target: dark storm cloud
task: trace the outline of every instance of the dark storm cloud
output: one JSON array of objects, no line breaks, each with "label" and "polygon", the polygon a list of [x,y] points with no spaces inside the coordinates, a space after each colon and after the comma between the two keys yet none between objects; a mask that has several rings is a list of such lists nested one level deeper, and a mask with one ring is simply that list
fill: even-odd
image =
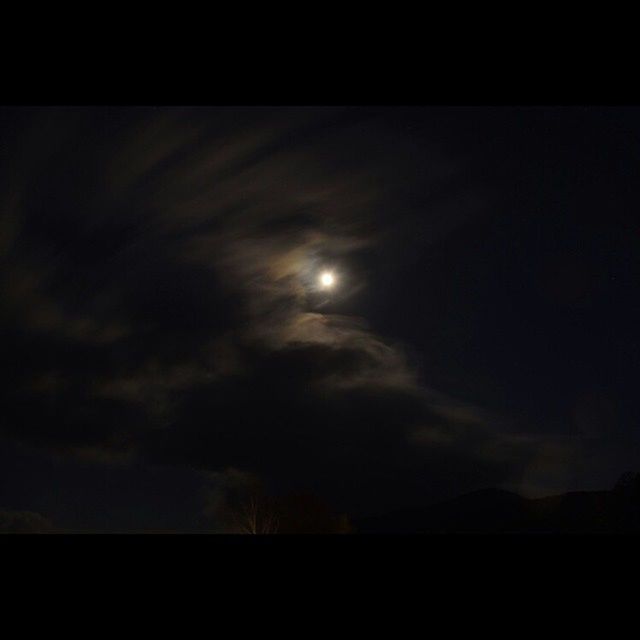
[{"label": "dark storm cloud", "polygon": [[[415,388],[382,386],[363,376],[351,385],[334,384],[337,378],[341,383],[370,364],[359,350],[347,351],[320,345],[288,347],[258,354],[242,374],[228,377],[215,384],[193,389],[184,395],[176,421],[148,446],[163,461],[174,461],[215,469],[228,465],[240,469],[249,469],[267,479],[278,490],[285,490],[292,482],[328,495],[338,504],[373,508],[392,503],[399,485],[413,498],[436,495],[438,491],[451,491],[478,482],[493,483],[502,480],[510,470],[511,460],[505,461],[482,449],[494,440],[485,427],[477,425],[471,437],[455,426]],[[434,444],[412,435],[428,429],[440,429],[451,437]]]},{"label": "dark storm cloud", "polygon": [[[12,131],[3,150],[2,262],[2,320],[11,366],[6,368],[2,391],[6,411],[2,429],[11,436],[79,455],[130,456],[216,472],[230,467],[258,474],[276,487],[309,486],[351,506],[394,504],[399,494],[417,498],[519,479],[539,444],[505,437],[489,416],[432,391],[409,364],[411,352],[377,334],[358,316],[357,293],[375,286],[363,265],[372,260],[408,260],[475,213],[482,199],[478,189],[456,190],[464,161],[418,143],[411,133],[391,125],[384,114],[345,109],[132,109],[44,110],[3,112],[4,128]],[[344,278],[331,301],[313,291],[318,270],[328,263]],[[415,235],[405,253],[406,232]]]}]

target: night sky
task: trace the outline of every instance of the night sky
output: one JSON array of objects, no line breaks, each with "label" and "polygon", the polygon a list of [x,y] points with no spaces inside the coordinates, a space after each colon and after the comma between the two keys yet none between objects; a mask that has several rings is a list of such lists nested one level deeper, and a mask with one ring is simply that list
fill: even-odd
[{"label": "night sky", "polygon": [[[500,487],[532,497],[569,491],[610,488],[623,471],[640,469],[639,425],[640,327],[640,109],[612,107],[41,107],[0,109],[0,317],[3,354],[0,435],[0,512],[28,511],[64,530],[218,530],[217,513],[228,492],[257,485],[273,496],[302,491],[321,497],[336,510],[357,517],[433,503],[481,488]],[[336,278],[326,289],[318,281],[326,271]]]}]

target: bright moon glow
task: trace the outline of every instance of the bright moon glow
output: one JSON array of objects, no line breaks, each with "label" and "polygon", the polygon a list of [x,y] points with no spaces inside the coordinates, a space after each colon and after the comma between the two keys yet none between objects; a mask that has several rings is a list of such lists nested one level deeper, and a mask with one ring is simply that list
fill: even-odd
[{"label": "bright moon glow", "polygon": [[325,288],[329,288],[333,286],[334,282],[334,277],[332,273],[328,272],[323,272],[320,277],[320,281],[321,285]]}]

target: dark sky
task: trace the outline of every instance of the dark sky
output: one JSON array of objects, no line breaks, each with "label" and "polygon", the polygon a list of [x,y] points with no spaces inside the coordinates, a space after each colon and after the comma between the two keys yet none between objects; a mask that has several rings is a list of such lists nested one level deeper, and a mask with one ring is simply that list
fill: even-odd
[{"label": "dark sky", "polygon": [[[535,107],[61,108],[0,108],[0,316],[3,350],[0,438],[0,509],[34,511],[64,528],[215,528],[215,504],[231,488],[257,482],[276,494],[308,489],[349,514],[360,515],[427,503],[483,487],[505,487],[530,495],[609,487],[625,469],[639,469],[640,265],[640,111],[636,108]],[[332,291],[318,291],[317,277],[328,268],[338,279]]]}]

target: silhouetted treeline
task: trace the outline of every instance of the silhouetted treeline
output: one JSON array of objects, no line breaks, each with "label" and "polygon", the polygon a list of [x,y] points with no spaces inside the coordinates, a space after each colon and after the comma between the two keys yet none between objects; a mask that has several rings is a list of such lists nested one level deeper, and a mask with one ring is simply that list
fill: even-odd
[{"label": "silhouetted treeline", "polygon": [[217,514],[224,533],[264,534],[339,534],[350,533],[352,529],[349,519],[345,514],[336,513],[324,500],[310,493],[298,493],[277,497],[270,496],[256,492],[235,501]]},{"label": "silhouetted treeline", "polygon": [[[310,493],[297,493],[276,497],[267,494],[258,486],[229,497],[215,513],[216,531],[237,534],[331,534],[358,533],[640,533],[640,473],[628,472],[622,475],[611,490],[575,492],[535,499],[527,499],[515,493],[499,489],[486,489],[467,494],[451,500],[423,508],[403,510],[375,517],[363,518],[352,523],[347,516],[336,512],[322,498]],[[0,533],[43,533],[64,531],[53,527],[50,521],[39,514],[25,511],[0,511]]]}]

